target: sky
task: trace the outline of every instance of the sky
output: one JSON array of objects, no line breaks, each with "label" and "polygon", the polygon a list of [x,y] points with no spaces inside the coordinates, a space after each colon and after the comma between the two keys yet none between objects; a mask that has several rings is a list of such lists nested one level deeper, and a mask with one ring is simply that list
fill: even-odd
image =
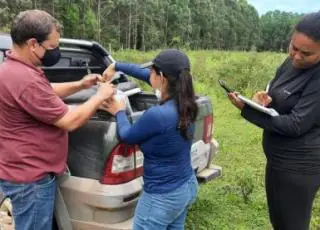
[{"label": "sky", "polygon": [[271,10],[278,10],[292,12],[302,13],[315,12],[320,10],[320,0],[246,0],[257,9],[260,15],[261,15]]}]

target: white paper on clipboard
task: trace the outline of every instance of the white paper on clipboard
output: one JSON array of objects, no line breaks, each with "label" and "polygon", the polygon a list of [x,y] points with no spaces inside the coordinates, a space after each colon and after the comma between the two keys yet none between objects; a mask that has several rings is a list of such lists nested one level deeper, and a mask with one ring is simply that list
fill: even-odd
[{"label": "white paper on clipboard", "polygon": [[269,115],[273,117],[278,116],[279,116],[279,114],[275,109],[271,108],[267,108],[241,95],[237,95],[238,98],[243,102],[249,106],[259,111]]}]

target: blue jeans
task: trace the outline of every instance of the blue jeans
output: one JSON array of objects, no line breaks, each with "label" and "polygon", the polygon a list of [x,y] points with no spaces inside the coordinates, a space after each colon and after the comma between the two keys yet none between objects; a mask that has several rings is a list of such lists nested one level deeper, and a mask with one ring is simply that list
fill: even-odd
[{"label": "blue jeans", "polygon": [[188,208],[196,199],[198,187],[197,179],[194,174],[185,184],[184,184],[175,190],[171,192],[163,194],[151,194],[144,191],[141,196],[138,202],[135,212],[134,219],[133,230],[183,230],[187,214]]},{"label": "blue jeans", "polygon": [[0,180],[0,186],[5,196],[10,198],[12,203],[13,210],[13,214],[15,225],[15,230],[48,230],[52,229],[53,212],[55,199],[56,189],[56,177],[47,175],[42,179],[33,183],[27,183],[23,184],[15,183],[3,180]]}]

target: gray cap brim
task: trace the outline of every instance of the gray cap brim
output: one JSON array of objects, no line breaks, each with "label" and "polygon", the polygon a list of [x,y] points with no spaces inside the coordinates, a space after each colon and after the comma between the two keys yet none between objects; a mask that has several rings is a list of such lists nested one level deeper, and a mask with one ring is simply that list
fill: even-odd
[{"label": "gray cap brim", "polygon": [[152,67],[154,64],[152,61],[150,62],[148,62],[140,65],[140,68],[143,69]]}]

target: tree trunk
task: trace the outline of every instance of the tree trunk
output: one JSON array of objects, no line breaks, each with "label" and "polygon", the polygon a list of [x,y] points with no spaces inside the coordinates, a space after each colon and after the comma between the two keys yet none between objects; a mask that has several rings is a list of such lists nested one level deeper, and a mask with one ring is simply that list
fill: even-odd
[{"label": "tree trunk", "polygon": [[120,8],[119,10],[120,6],[118,6],[118,29],[119,37],[118,35],[119,48],[121,46],[122,48],[121,39],[121,19]]},{"label": "tree trunk", "polygon": [[146,16],[145,11],[144,9],[143,14],[143,19],[142,26],[142,30],[141,41],[142,39],[141,43],[141,47],[143,48],[143,51],[145,51],[145,14]]},{"label": "tree trunk", "polygon": [[165,47],[169,46],[168,45],[168,39],[167,41],[168,35],[168,18],[169,14],[168,16],[169,9],[169,5],[167,2],[168,6],[167,4],[166,15],[165,30]]},{"label": "tree trunk", "polygon": [[97,30],[98,34],[97,39],[100,44],[101,40],[101,0],[98,0],[98,4],[97,8],[98,6],[97,13],[97,18],[98,24],[97,22],[98,26]]},{"label": "tree trunk", "polygon": [[33,9],[36,9],[37,8],[37,4],[36,0],[32,0],[32,5]]},{"label": "tree trunk", "polygon": [[138,9],[138,4],[136,1],[135,8],[135,21],[134,36],[134,48],[136,51],[137,47],[137,43],[138,31],[138,24],[139,20]]},{"label": "tree trunk", "polygon": [[129,22],[128,33],[127,48],[130,49],[131,45],[131,32],[132,16],[132,11],[131,13],[132,5],[130,0],[129,11]]},{"label": "tree trunk", "polygon": [[[189,21],[188,25],[187,34],[187,41],[190,45],[191,44],[190,37],[191,31],[190,30],[190,26],[192,26],[192,21],[191,10],[189,7],[189,17],[188,21]],[[192,28],[191,29],[192,31]]]},{"label": "tree trunk", "polygon": [[55,17],[55,0],[52,0],[52,16]]}]

